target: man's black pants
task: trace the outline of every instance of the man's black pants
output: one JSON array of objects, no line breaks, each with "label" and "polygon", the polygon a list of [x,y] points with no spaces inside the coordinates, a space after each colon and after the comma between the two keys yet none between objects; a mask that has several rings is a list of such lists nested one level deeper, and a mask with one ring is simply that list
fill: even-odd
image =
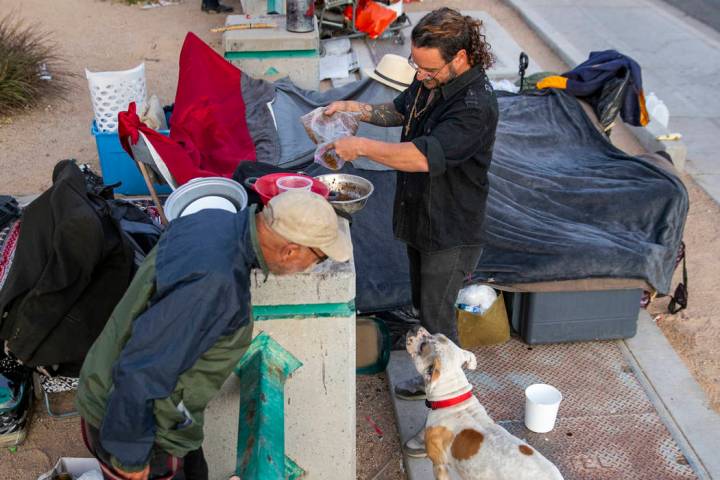
[{"label": "man's black pants", "polygon": [[465,279],[469,277],[475,269],[481,256],[483,248],[479,246],[460,247],[434,252],[422,252],[408,245],[407,250],[410,263],[410,270],[412,297],[413,306],[419,310],[421,323],[431,334],[441,333],[457,343],[457,328],[455,318],[455,304],[458,292],[462,287]]}]

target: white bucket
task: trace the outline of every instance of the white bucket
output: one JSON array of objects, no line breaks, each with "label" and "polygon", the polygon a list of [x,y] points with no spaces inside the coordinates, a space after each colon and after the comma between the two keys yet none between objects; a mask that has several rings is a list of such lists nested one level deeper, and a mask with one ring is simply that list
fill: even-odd
[{"label": "white bucket", "polygon": [[126,110],[131,102],[136,102],[138,115],[141,115],[147,100],[147,95],[144,62],[133,69],[122,71],[100,72],[91,72],[86,69],[86,75],[90,90],[96,124],[99,131],[104,132],[112,132],[117,131],[118,125],[117,121],[118,113]]},{"label": "white bucket", "polygon": [[533,384],[525,389],[525,424],[528,429],[534,432],[541,433],[546,433],[553,430],[562,397],[562,393],[553,386],[545,384]]}]

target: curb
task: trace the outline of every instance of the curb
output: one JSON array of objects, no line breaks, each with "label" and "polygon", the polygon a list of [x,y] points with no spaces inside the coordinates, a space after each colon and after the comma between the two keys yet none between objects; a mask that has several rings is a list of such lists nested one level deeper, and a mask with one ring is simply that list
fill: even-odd
[{"label": "curb", "polygon": [[617,341],[621,350],[663,422],[701,480],[720,480],[720,458],[716,455],[720,445],[720,415],[712,410],[703,391],[664,335],[645,310],[641,310],[638,320],[638,332],[635,337]]}]

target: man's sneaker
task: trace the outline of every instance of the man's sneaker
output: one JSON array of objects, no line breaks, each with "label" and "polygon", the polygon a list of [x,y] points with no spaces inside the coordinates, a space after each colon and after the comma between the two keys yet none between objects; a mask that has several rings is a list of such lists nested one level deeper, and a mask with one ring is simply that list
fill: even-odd
[{"label": "man's sneaker", "polygon": [[22,444],[26,437],[30,419],[30,414],[31,410],[29,407],[29,394],[22,409],[18,411],[0,414],[0,447],[9,447]]},{"label": "man's sneaker", "polygon": [[404,445],[403,449],[405,453],[408,457],[415,458],[423,458],[427,456],[427,453],[425,443],[425,430],[423,427],[418,433],[407,441]]},{"label": "man's sneaker", "polygon": [[395,394],[398,398],[406,400],[422,400],[426,399],[424,381],[422,376],[418,375],[407,380],[398,383],[394,389]]},{"label": "man's sneaker", "polygon": [[220,4],[218,0],[209,0],[207,1],[203,1],[201,7],[201,11],[208,13],[231,13],[234,11],[233,7],[228,6]]}]

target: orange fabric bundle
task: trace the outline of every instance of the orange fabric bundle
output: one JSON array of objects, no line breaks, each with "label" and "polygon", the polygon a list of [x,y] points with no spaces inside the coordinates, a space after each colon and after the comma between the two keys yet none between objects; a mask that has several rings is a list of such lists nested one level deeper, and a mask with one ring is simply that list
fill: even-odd
[{"label": "orange fabric bundle", "polygon": [[[380,4],[371,0],[361,0],[357,7],[355,26],[356,29],[367,34],[372,40],[381,35],[386,29],[397,17],[397,13],[393,10],[383,6]],[[351,7],[347,7],[344,12],[346,17],[350,20],[352,19],[352,11]]]}]

